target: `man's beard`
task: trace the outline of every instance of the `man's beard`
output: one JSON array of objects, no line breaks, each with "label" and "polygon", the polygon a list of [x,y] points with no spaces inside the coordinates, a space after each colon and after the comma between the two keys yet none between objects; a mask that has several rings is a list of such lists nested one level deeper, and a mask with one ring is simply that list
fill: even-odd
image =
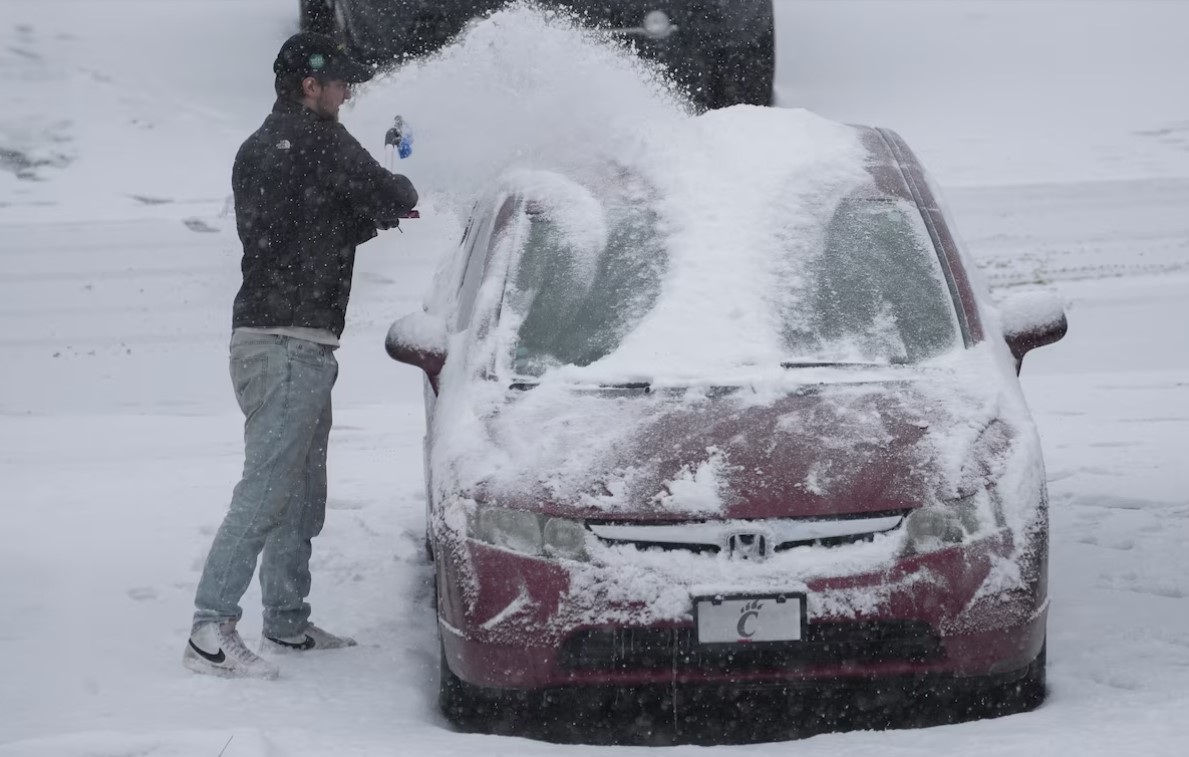
[{"label": "man's beard", "polygon": [[316,103],[315,113],[323,120],[338,121],[338,109],[331,109],[321,103]]}]

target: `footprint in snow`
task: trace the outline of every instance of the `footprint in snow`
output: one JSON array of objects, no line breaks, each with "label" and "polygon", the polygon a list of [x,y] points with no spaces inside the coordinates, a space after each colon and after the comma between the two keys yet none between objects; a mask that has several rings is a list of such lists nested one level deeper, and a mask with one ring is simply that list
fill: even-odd
[{"label": "footprint in snow", "polygon": [[43,59],[41,55],[33,51],[20,47],[12,46],[8,46],[7,50],[16,55],[27,60],[41,62]]},{"label": "footprint in snow", "polygon": [[207,233],[217,233],[219,229],[210,225],[201,219],[197,218],[189,218],[182,221],[185,226],[194,232]]}]

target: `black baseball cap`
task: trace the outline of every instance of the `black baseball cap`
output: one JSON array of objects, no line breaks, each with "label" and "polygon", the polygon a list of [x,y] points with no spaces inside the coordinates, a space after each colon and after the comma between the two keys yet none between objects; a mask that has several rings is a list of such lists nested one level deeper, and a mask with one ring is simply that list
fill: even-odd
[{"label": "black baseball cap", "polygon": [[332,80],[340,80],[352,84],[366,82],[374,76],[373,69],[350,58],[345,47],[327,35],[310,32],[301,32],[290,37],[282,46],[274,63],[274,73],[280,76],[311,76]]}]

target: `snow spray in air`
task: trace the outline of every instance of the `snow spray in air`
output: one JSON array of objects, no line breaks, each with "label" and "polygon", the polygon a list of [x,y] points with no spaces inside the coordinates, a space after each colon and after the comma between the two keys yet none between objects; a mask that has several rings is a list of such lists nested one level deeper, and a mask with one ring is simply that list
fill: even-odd
[{"label": "snow spray in air", "polygon": [[344,117],[353,133],[377,134],[393,126],[392,113],[398,109],[405,125],[415,121],[418,131],[416,184],[423,193],[439,193],[459,210],[466,211],[477,193],[511,166],[579,172],[587,165],[603,164],[639,144],[639,134],[686,117],[691,109],[657,65],[646,62],[611,36],[585,29],[568,14],[518,2],[486,18],[435,55],[403,65],[367,84]]}]

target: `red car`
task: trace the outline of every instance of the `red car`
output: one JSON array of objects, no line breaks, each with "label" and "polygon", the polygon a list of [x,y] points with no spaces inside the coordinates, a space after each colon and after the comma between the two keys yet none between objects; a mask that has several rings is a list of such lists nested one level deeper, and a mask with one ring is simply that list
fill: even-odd
[{"label": "red car", "polygon": [[435,563],[444,712],[456,722],[525,692],[595,692],[652,685],[756,689],[844,683],[937,683],[948,693],[969,685],[994,714],[1029,709],[1044,699],[1047,594],[1047,495],[1040,445],[1016,375],[1026,351],[1061,339],[1067,327],[1061,304],[1046,294],[1023,294],[996,306],[983,291],[923,168],[903,140],[889,130],[834,124],[807,113],[743,107],[713,112],[643,136],[644,149],[562,173],[512,172],[477,205],[457,254],[441,269],[425,309],[392,325],[388,353],[426,371],[428,542]]}]

